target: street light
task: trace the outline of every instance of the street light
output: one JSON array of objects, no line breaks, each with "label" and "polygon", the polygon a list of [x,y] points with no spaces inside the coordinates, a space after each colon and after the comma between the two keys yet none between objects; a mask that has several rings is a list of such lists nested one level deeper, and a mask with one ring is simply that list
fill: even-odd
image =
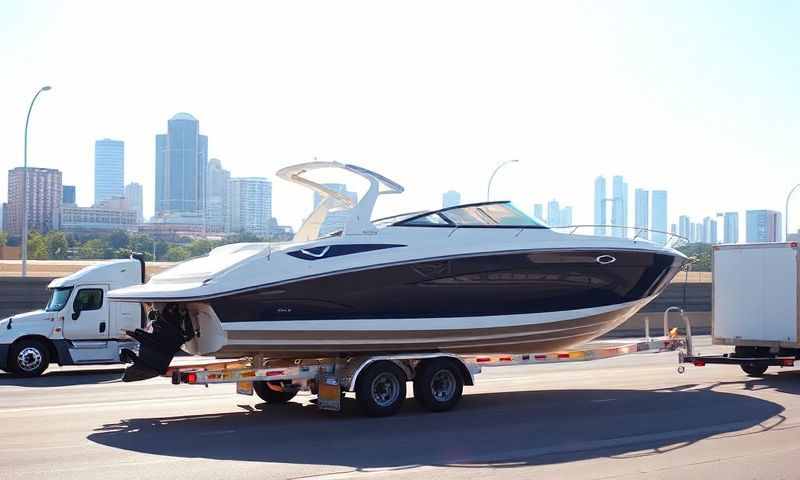
[{"label": "street light", "polygon": [[788,240],[789,230],[789,205],[790,199],[792,195],[799,186],[800,188],[800,184],[796,184],[789,192],[786,199],[784,220],[785,224],[785,240],[789,241]]},{"label": "street light", "polygon": [[34,104],[39,95],[44,91],[50,90],[51,86],[44,86],[37,91],[30,104],[27,114],[24,133],[24,159],[23,182],[23,191],[22,189],[23,205],[22,242],[22,260],[21,273],[22,277],[26,277],[27,271],[27,251],[28,229],[28,208],[27,201],[28,175],[27,158],[28,128],[31,112]]},{"label": "street light", "polygon": [[498,171],[504,166],[510,163],[515,163],[520,160],[514,159],[512,160],[507,160],[499,164],[495,169],[489,179],[487,187],[487,201],[490,201],[490,193],[493,180]]}]

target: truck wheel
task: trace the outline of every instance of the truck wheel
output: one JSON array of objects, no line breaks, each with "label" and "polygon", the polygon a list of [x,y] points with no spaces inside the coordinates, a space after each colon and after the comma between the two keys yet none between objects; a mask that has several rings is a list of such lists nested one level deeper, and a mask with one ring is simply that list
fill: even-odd
[{"label": "truck wheel", "polygon": [[759,377],[763,376],[769,366],[762,364],[741,364],[742,369],[748,376],[755,377]]},{"label": "truck wheel", "polygon": [[13,344],[10,352],[9,365],[14,373],[24,377],[36,377],[41,375],[48,367],[50,362],[49,351],[46,344],[40,340],[32,339],[24,339]]},{"label": "truck wheel", "polygon": [[281,404],[286,403],[296,396],[296,392],[288,391],[278,391],[274,390],[268,386],[268,382],[264,381],[253,381],[253,389],[258,396],[268,404]]},{"label": "truck wheel", "polygon": [[439,358],[424,361],[419,365],[414,384],[414,396],[422,406],[433,412],[443,412],[451,409],[460,401],[463,391],[464,379],[460,368],[452,359]]},{"label": "truck wheel", "polygon": [[404,372],[391,361],[379,361],[372,365],[358,376],[355,391],[357,400],[367,415],[374,417],[388,416],[397,412],[401,407],[406,395],[406,386],[407,378]]}]

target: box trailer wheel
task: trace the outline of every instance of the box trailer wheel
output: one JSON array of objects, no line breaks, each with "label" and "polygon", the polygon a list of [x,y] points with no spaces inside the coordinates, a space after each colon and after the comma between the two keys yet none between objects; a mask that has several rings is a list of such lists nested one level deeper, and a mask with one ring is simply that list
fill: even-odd
[{"label": "box trailer wheel", "polygon": [[289,402],[296,395],[297,391],[284,391],[280,385],[270,384],[272,382],[262,381],[253,381],[253,391],[263,400],[268,404],[281,404]]},{"label": "box trailer wheel", "polygon": [[745,363],[740,365],[741,369],[749,376],[754,377],[759,377],[763,376],[769,366],[764,364],[750,363]]}]

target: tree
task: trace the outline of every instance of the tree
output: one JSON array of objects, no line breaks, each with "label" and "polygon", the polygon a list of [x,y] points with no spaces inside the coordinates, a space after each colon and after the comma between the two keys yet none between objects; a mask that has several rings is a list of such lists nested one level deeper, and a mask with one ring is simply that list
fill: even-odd
[{"label": "tree", "polygon": [[108,241],[110,245],[113,249],[123,249],[129,247],[130,239],[128,233],[122,230],[114,230],[109,236]]},{"label": "tree", "polygon": [[692,244],[688,244],[678,248],[679,251],[687,256],[695,260],[691,267],[692,271],[702,271],[709,272],[711,271],[712,257],[712,245],[699,243]]},{"label": "tree", "polygon": [[177,245],[172,245],[174,246],[170,246],[166,253],[166,260],[172,262],[178,262],[183,261],[190,258],[191,254],[190,250],[186,247],[181,246]]},{"label": "tree", "polygon": [[78,257],[82,259],[102,259],[107,258],[106,253],[108,246],[107,242],[102,239],[92,239],[83,243],[78,250]]},{"label": "tree", "polygon": [[45,237],[36,231],[30,231],[28,239],[28,258],[36,260],[46,260],[48,257],[48,251]]},{"label": "tree", "polygon": [[4,246],[7,244],[8,240],[8,236],[7,232],[3,231],[0,231],[0,246]]},{"label": "tree", "polygon": [[191,257],[197,257],[205,255],[214,247],[214,243],[206,239],[198,239],[191,242],[188,248],[190,253]]},{"label": "tree", "polygon": [[49,259],[55,259],[57,260],[66,259],[68,254],[68,244],[67,239],[64,233],[59,231],[51,231],[46,235],[47,255]]}]

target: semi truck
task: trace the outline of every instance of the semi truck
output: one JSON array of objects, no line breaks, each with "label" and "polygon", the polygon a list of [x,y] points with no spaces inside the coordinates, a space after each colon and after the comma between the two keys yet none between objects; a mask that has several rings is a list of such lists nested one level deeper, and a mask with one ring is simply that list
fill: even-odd
[{"label": "semi truck", "polygon": [[707,364],[724,364],[739,365],[746,374],[757,377],[763,375],[770,366],[784,367],[791,366],[800,358],[800,250],[797,242],[774,243],[734,244],[713,246],[712,254],[712,344],[732,346],[734,351],[721,355],[702,356],[694,355],[690,350],[680,356],[679,362],[703,366]]},{"label": "semi truck", "polygon": [[55,279],[48,285],[50,296],[47,305],[42,309],[16,315],[0,320],[0,370],[26,377],[40,376],[52,362],[61,365],[84,365],[120,363],[120,351],[124,348],[135,350],[138,344],[124,332],[144,327],[145,317],[141,305],[109,301],[106,294],[111,290],[145,282],[145,265],[142,254],[132,254],[129,259],[113,260],[86,267],[68,276]]}]

